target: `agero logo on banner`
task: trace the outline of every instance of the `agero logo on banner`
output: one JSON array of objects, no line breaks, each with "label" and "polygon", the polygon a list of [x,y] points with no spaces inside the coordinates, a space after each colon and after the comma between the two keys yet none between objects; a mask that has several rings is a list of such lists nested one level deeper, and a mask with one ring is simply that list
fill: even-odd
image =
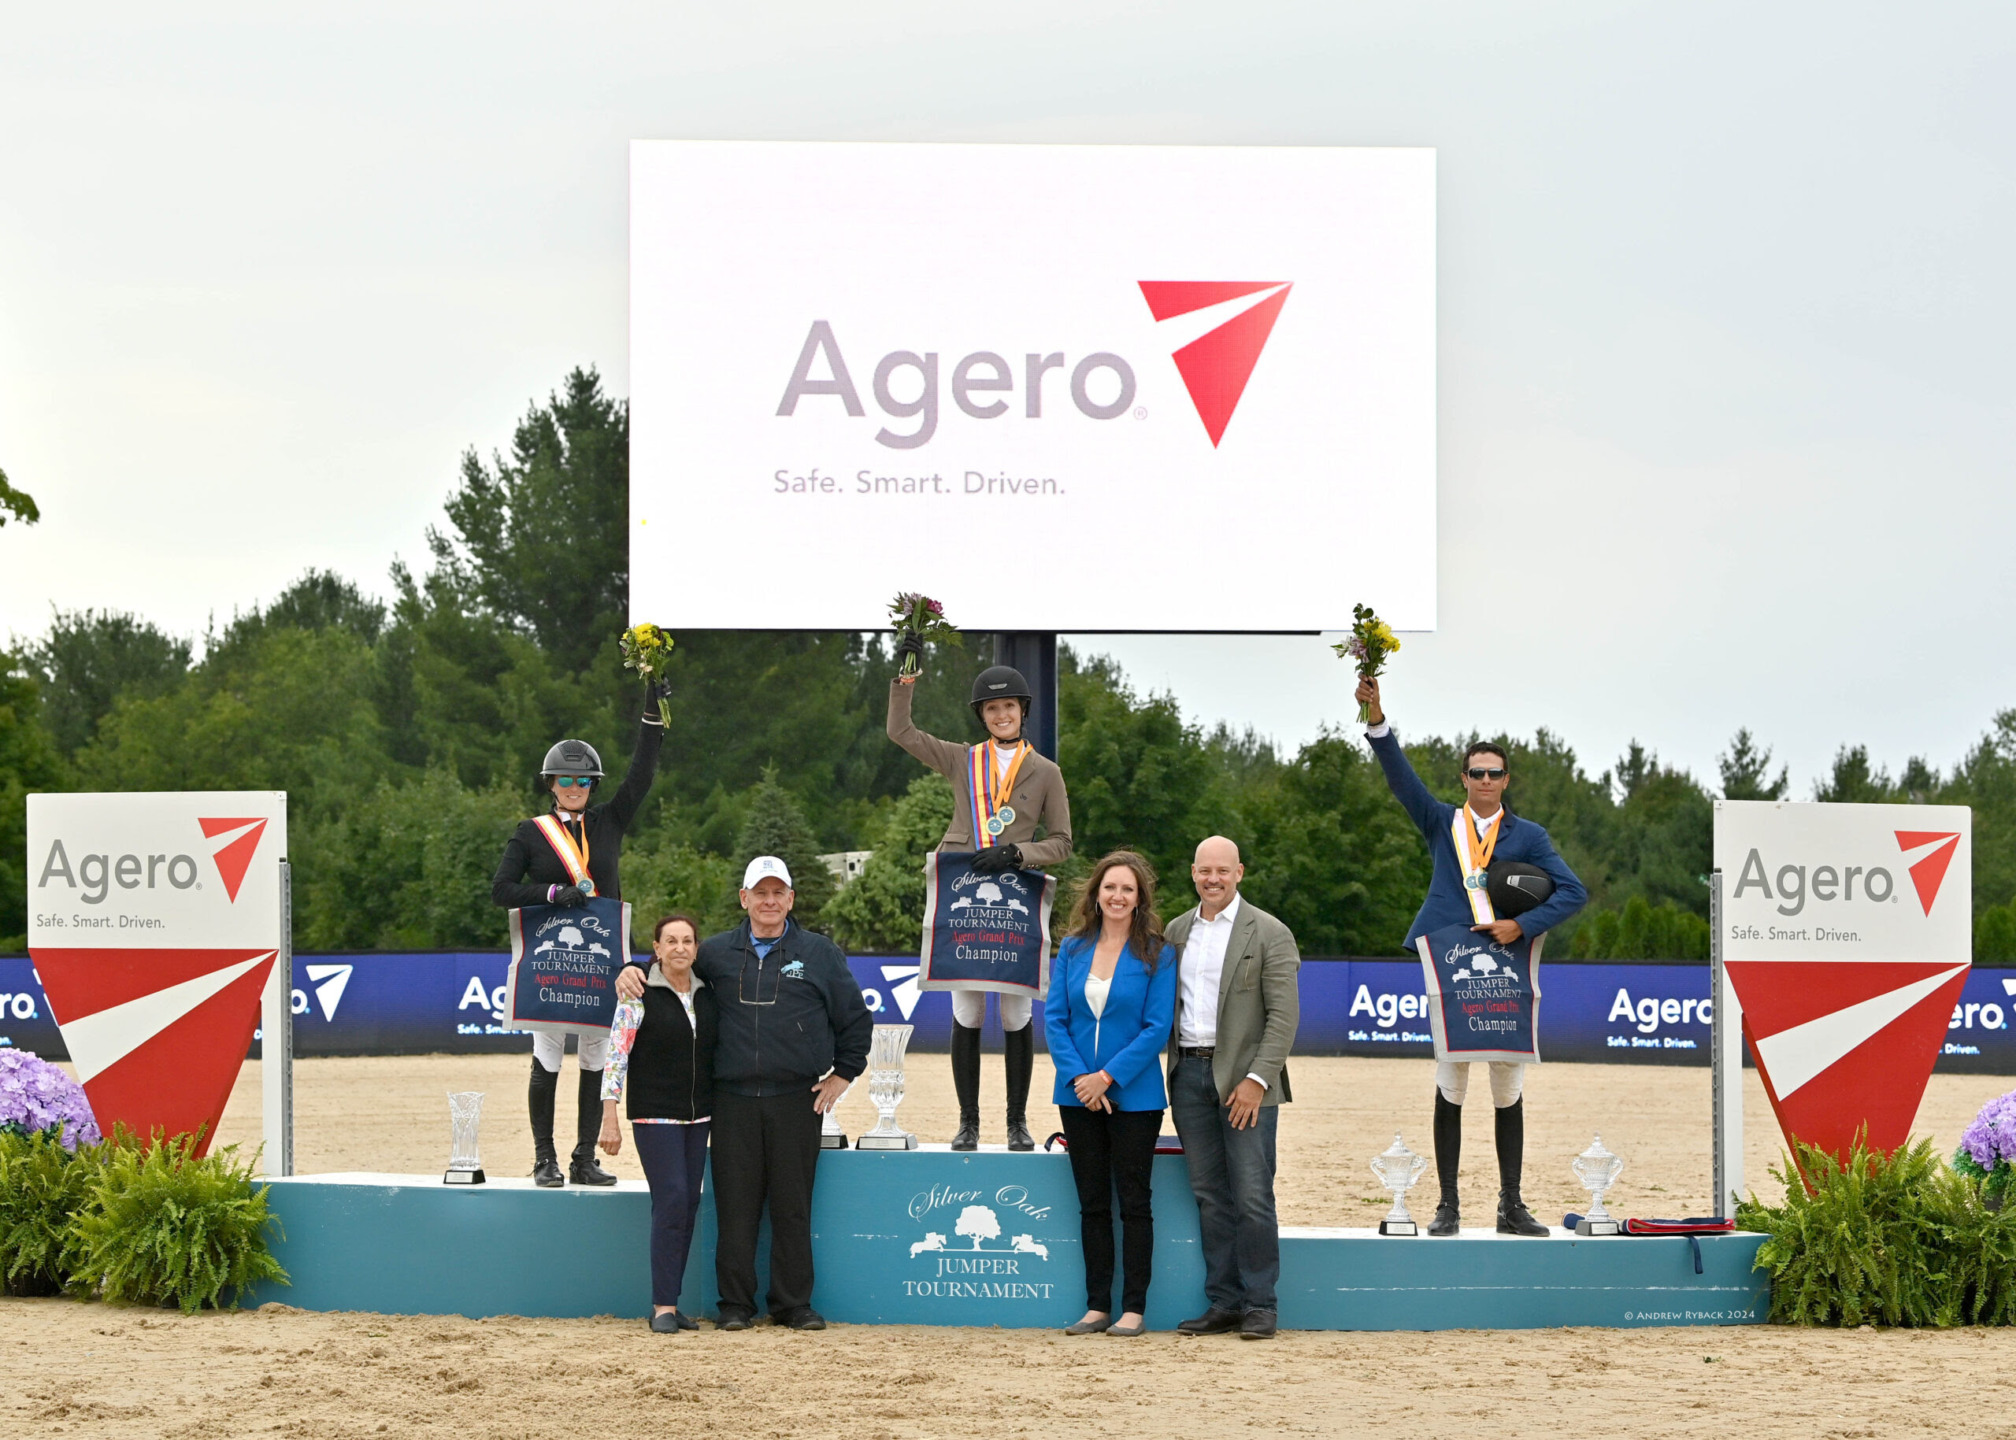
[{"label": "agero logo on banner", "polygon": [[[57,880],[79,894],[77,898],[87,905],[103,904],[114,891],[156,890],[163,885],[179,891],[201,888],[199,864],[193,854],[160,852],[146,854],[98,852],[82,854],[73,859],[61,838],[52,840],[38,874],[37,890],[46,889]],[[198,824],[229,902],[234,904],[268,822],[261,818],[198,818]]]},{"label": "agero logo on banner", "polygon": [[[1895,877],[1887,867],[1826,863],[1810,866],[1787,863],[1771,867],[1756,847],[1749,849],[1738,874],[1731,899],[1740,899],[1752,891],[1775,904],[1779,914],[1789,917],[1802,913],[1809,899],[1818,904],[1866,902],[1888,904],[1896,898]],[[1902,852],[1927,851],[1908,868],[1924,914],[1929,917],[1960,839],[1958,832],[1895,831]]]},{"label": "agero logo on banner", "polygon": [[[1253,295],[1254,302],[1171,354],[1213,448],[1218,447],[1292,286],[1287,282],[1139,281],[1138,285],[1156,323]],[[1045,417],[1046,386],[1065,388],[1076,411],[1094,421],[1109,421],[1131,412],[1139,386],[1133,364],[1114,350],[1093,351],[1073,361],[1062,351],[1025,351],[1018,367],[996,350],[974,350],[949,367],[949,389],[953,405],[972,420],[989,421],[1008,415],[1019,378],[1022,418],[1036,421]],[[886,447],[905,450],[926,446],[937,433],[941,410],[940,353],[901,349],[881,355],[872,372],[871,393],[882,413],[892,421],[915,422],[908,431],[882,426],[872,438]],[[816,318],[810,325],[775,412],[778,417],[792,418],[807,397],[833,397],[849,418],[866,418],[866,408],[831,322]],[[915,391],[914,398],[897,398],[896,389]]]}]

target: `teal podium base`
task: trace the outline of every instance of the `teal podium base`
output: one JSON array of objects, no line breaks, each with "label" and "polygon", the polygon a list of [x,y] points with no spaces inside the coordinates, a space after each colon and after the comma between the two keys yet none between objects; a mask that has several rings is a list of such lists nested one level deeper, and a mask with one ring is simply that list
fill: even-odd
[{"label": "teal podium base", "polygon": [[[604,1189],[536,1189],[527,1178],[451,1187],[430,1176],[354,1173],[273,1179],[270,1204],[284,1231],[273,1246],[293,1285],[263,1287],[245,1299],[321,1311],[562,1317],[650,1314],[648,1189],[639,1181]],[[814,1194],[815,1306],[838,1322],[1053,1328],[1074,1322],[1087,1307],[1076,1195],[1064,1154],[952,1151],[940,1144],[909,1152],[824,1151]],[[1373,1229],[1283,1229],[1278,1312],[1282,1328],[1354,1330],[1702,1325],[1762,1322],[1769,1307],[1768,1280],[1752,1268],[1761,1234],[1701,1237],[1702,1274],[1686,1238],[1512,1238],[1481,1230],[1446,1239],[1380,1237]],[[1157,1330],[1205,1309],[1197,1210],[1181,1156],[1159,1156],[1154,1163],[1154,1269],[1147,1320]],[[709,1181],[679,1305],[703,1317],[715,1311],[715,1226]],[[759,1303],[767,1280],[767,1226],[758,1247]]]}]

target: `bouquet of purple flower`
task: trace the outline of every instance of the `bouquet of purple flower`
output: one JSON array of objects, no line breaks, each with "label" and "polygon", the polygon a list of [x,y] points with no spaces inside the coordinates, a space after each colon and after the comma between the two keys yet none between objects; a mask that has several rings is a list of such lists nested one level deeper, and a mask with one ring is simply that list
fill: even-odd
[{"label": "bouquet of purple flower", "polygon": [[1960,1147],[1954,1156],[1953,1169],[1983,1182],[1984,1191],[1997,1200],[2003,1199],[2016,1180],[2016,1090],[1986,1103],[1963,1133]]},{"label": "bouquet of purple flower", "polygon": [[[928,642],[937,641],[957,644],[960,638],[957,630],[944,618],[944,608],[941,602],[916,592],[901,592],[889,604],[889,614],[899,635],[907,631]],[[904,657],[898,673],[903,676],[916,675],[920,668],[917,655],[909,654]]]},{"label": "bouquet of purple flower", "polygon": [[79,1143],[96,1144],[103,1138],[83,1089],[62,1070],[30,1052],[0,1048],[0,1128],[28,1134],[46,1130],[59,1131],[64,1147],[74,1151]]}]

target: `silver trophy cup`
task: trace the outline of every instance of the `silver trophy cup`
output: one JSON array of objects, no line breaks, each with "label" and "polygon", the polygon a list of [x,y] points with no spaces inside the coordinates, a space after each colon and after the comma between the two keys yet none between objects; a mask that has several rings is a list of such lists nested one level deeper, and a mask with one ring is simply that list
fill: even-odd
[{"label": "silver trophy cup", "polygon": [[918,1138],[896,1126],[895,1113],[905,1093],[904,1055],[914,1030],[912,1025],[876,1025],[873,1030],[868,1075],[869,1098],[879,1112],[876,1126],[856,1140],[856,1148],[862,1150],[912,1150],[917,1148]]},{"label": "silver trophy cup", "polygon": [[823,1118],[820,1142],[820,1149],[843,1149],[848,1147],[847,1137],[842,1130],[838,1118],[838,1109],[851,1094],[852,1082],[841,1092]]},{"label": "silver trophy cup", "polygon": [[1623,1159],[1604,1148],[1599,1134],[1595,1137],[1591,1146],[1571,1162],[1571,1169],[1576,1177],[1593,1195],[1589,1213],[1576,1223],[1576,1233],[1581,1236],[1614,1236],[1620,1234],[1620,1225],[1607,1211],[1603,1202],[1604,1193],[1614,1186],[1624,1164]]},{"label": "silver trophy cup", "polygon": [[486,1180],[479,1156],[479,1134],[483,1092],[448,1092],[452,1141],[450,1165],[442,1178],[445,1184],[483,1184]]},{"label": "silver trophy cup", "polygon": [[1410,1151],[1397,1132],[1392,1147],[1371,1161],[1371,1169],[1382,1188],[1392,1193],[1394,1200],[1393,1207],[1377,1228],[1380,1234],[1390,1236],[1416,1236],[1420,1232],[1404,1202],[1404,1195],[1419,1179],[1428,1164],[1427,1158]]}]

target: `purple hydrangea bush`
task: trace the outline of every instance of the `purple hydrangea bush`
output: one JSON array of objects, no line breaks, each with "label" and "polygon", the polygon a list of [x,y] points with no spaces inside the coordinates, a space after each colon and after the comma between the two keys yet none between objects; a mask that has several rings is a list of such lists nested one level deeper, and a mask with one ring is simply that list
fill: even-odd
[{"label": "purple hydrangea bush", "polygon": [[103,1139],[84,1090],[61,1069],[30,1052],[9,1048],[0,1050],[0,1129],[13,1129],[25,1134],[59,1129],[64,1147],[74,1152],[80,1143],[95,1144]]},{"label": "purple hydrangea bush", "polygon": [[1989,1193],[2000,1199],[2016,1180],[2016,1091],[2011,1091],[1986,1103],[1964,1132],[1953,1162],[1956,1170],[1983,1180]]}]

